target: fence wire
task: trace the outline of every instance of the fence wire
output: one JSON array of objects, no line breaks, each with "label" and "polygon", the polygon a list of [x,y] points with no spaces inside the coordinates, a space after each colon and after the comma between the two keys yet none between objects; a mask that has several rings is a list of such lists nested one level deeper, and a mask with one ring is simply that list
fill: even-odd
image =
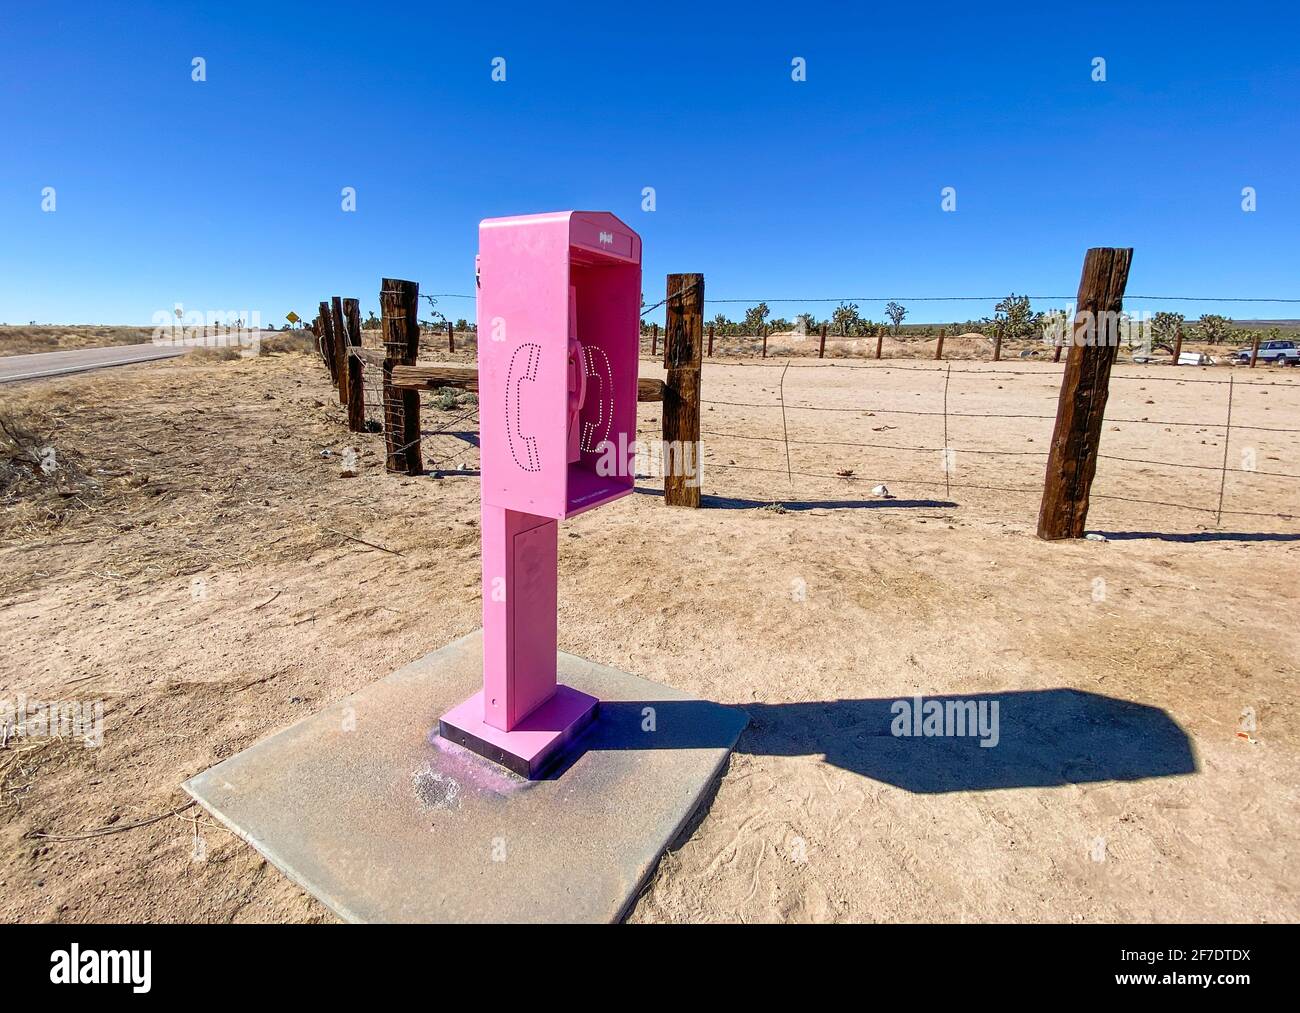
[{"label": "fence wire", "polygon": [[[703,407],[759,410],[781,416],[776,435],[736,426],[702,428],[701,437],[743,444],[771,444],[784,451],[785,468],[760,465],[740,454],[730,454],[728,463],[710,460],[705,469],[787,476],[850,484],[862,480],[853,468],[835,472],[811,470],[796,464],[799,448],[848,448],[857,450],[943,457],[942,479],[903,475],[872,474],[870,481],[884,485],[942,487],[946,493],[961,489],[1042,496],[1041,472],[1035,485],[955,481],[950,460],[967,454],[987,458],[1034,459],[1046,464],[1050,451],[961,445],[950,438],[950,420],[1020,420],[1055,422],[1055,412],[955,411],[949,407],[951,385],[957,376],[1028,376],[1059,381],[1059,371],[986,368],[954,371],[950,364],[930,366],[883,364],[804,363],[788,360],[784,362],[726,363],[721,369],[780,369],[774,400],[701,398]],[[1300,394],[1300,385],[1283,382],[1239,380],[1233,375],[1220,379],[1135,376],[1112,372],[1112,382],[1156,383],[1166,381],[1226,387],[1226,412],[1219,421],[1106,415],[1104,425],[1195,428],[1223,441],[1224,452],[1218,464],[1203,464],[1110,452],[1114,439],[1103,434],[1098,460],[1196,473],[1219,473],[1214,506],[1107,492],[1102,484],[1094,485],[1091,498],[1213,514],[1218,524],[1225,515],[1295,520],[1298,514],[1290,509],[1260,510],[1234,509],[1227,505],[1229,474],[1243,480],[1260,479],[1281,483],[1300,482],[1300,471],[1230,467],[1230,448],[1234,431],[1296,435],[1300,428],[1239,422],[1232,417],[1232,396],[1237,386],[1282,388]],[[787,397],[786,380],[792,369],[916,370],[934,374],[943,386],[932,394],[936,406],[912,409],[875,404],[870,392],[853,392],[854,397],[866,397],[860,405],[813,404],[804,399],[793,402]],[[790,423],[794,415],[814,419],[821,413],[931,419],[942,422],[942,443],[807,438],[798,431],[812,422]],[[1271,407],[1297,408],[1295,400]],[[871,427],[886,432],[895,426]],[[904,394],[925,393],[908,388]]]},{"label": "fence wire", "polygon": [[[775,400],[764,401],[730,397],[702,398],[704,408],[769,411],[780,414],[779,435],[769,435],[739,419],[719,429],[715,424],[701,430],[703,442],[739,447],[767,444],[780,449],[784,466],[767,467],[756,458],[730,453],[727,463],[709,460],[706,469],[769,476],[784,475],[791,486],[797,478],[852,485],[867,480],[851,467],[828,472],[800,464],[804,448],[839,448],[892,455],[943,455],[942,476],[872,474],[870,481],[883,485],[943,488],[946,496],[958,490],[1042,496],[1041,471],[1025,482],[956,481],[951,463],[958,457],[1047,462],[1049,450],[961,445],[951,436],[951,423],[968,420],[1055,422],[1057,391],[1052,392],[1050,411],[964,411],[951,408],[952,361],[921,362],[890,359],[848,361],[818,358],[806,362],[788,354],[758,362],[732,361],[724,354],[721,369],[777,370]],[[1274,510],[1234,509],[1228,478],[1284,483],[1300,481],[1300,470],[1229,467],[1233,432],[1300,435],[1300,428],[1234,420],[1232,404],[1235,388],[1280,388],[1294,394],[1300,386],[1283,380],[1223,378],[1187,375],[1139,376],[1113,372],[1111,383],[1202,385],[1227,388],[1222,421],[1106,415],[1103,424],[1201,430],[1223,441],[1223,457],[1216,465],[1114,452],[1113,439],[1103,436],[1098,461],[1207,475],[1219,473],[1214,506],[1105,491],[1103,483],[1115,480],[1109,475],[1093,486],[1090,498],[1214,515],[1217,525],[1225,515],[1296,520],[1291,501],[1274,504]],[[787,377],[799,369],[911,371],[934,374],[942,383],[923,407],[910,408],[864,403],[856,405],[817,403],[810,397],[787,397]],[[474,474],[478,473],[477,404],[463,412],[436,393],[421,397],[428,421],[420,437],[430,470],[437,473]],[[818,413],[865,413],[927,424],[929,419],[942,424],[941,446],[927,440],[811,438],[804,432]],[[725,304],[925,302],[998,301],[1003,297],[975,296],[854,297],[740,299],[711,297],[707,302]],[[386,407],[378,349],[360,350],[367,429],[382,432]],[[1065,364],[1039,359],[1040,370],[994,365],[958,369],[956,377],[1034,377],[1058,382]],[[1300,299],[1287,297],[1198,297],[1127,294],[1126,300],[1293,304]],[[1074,295],[1030,295],[1031,300],[1074,300]],[[642,311],[642,317],[684,292],[676,292]],[[442,293],[434,298],[475,298],[469,295]],[[878,433],[897,429],[893,425],[871,428]],[[871,399],[872,392],[854,392],[854,396]],[[818,335],[811,332],[804,339],[816,343]]]}]

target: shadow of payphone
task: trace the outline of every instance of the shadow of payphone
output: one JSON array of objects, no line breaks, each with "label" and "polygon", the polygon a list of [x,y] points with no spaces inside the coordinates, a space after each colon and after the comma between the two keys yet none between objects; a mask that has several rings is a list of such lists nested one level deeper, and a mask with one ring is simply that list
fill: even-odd
[{"label": "shadow of payphone", "polygon": [[597,698],[556,683],[558,522],[632,493],[634,482],[641,267],[641,238],[611,213],[573,211],[485,220],[480,225],[478,267],[478,350],[482,524],[484,689],[442,717],[439,733],[528,777],[536,777],[597,714]]}]

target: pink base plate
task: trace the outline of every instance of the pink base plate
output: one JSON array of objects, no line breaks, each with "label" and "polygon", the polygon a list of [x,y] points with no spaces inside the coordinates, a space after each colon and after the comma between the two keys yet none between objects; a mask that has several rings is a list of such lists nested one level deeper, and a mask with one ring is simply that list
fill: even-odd
[{"label": "pink base plate", "polygon": [[438,732],[443,738],[463,746],[527,778],[536,779],[558,758],[560,753],[595,719],[600,704],[597,698],[564,685],[558,685],[554,696],[528,714],[514,730],[507,732],[489,725],[483,720],[484,704],[481,690],[442,716]]}]

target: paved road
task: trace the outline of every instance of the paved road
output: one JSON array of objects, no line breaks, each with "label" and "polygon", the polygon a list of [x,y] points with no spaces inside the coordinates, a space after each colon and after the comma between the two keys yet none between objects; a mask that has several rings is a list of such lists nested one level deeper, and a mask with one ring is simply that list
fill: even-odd
[{"label": "paved road", "polygon": [[68,350],[0,357],[0,383],[13,382],[168,358],[184,354],[189,348],[160,346],[150,344],[142,344]]}]

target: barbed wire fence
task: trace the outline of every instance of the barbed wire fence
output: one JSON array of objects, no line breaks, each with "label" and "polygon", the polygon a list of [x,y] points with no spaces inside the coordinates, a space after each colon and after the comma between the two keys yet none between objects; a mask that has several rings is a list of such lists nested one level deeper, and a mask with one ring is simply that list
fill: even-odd
[{"label": "barbed wire fence", "polygon": [[[1042,496],[1041,473],[1035,473],[1035,484],[957,480],[956,460],[967,457],[1045,463],[1050,451],[964,445],[953,439],[952,425],[959,420],[1009,420],[1048,425],[1056,419],[1055,411],[958,411],[951,408],[952,386],[970,376],[1055,378],[1059,372],[1040,360],[1036,369],[1017,369],[1013,359],[1005,366],[978,367],[966,363],[954,373],[952,362],[922,363],[892,356],[878,361],[799,361],[799,356],[784,354],[762,362],[728,361],[715,363],[719,369],[778,369],[774,401],[704,397],[700,404],[706,408],[772,412],[780,422],[779,434],[741,421],[725,428],[702,428],[701,439],[722,441],[718,446],[765,444],[779,449],[778,466],[766,466],[760,459],[730,452],[725,464],[714,454],[705,469],[784,477],[794,495],[795,478],[857,488],[862,482],[941,489],[949,500],[955,490]],[[1180,429],[1194,427],[1223,442],[1223,455],[1216,464],[1134,456],[1104,445],[1097,460],[1217,476],[1209,499],[1201,503],[1110,492],[1093,487],[1092,498],[1211,515],[1218,526],[1226,516],[1296,520],[1300,509],[1291,499],[1274,500],[1273,510],[1235,509],[1228,476],[1283,485],[1300,481],[1300,471],[1230,467],[1233,435],[1251,432],[1296,436],[1300,427],[1261,425],[1232,419],[1236,387],[1272,387],[1295,395],[1300,384],[1279,380],[1197,377],[1186,375],[1154,376],[1145,371],[1141,376],[1112,372],[1112,383],[1206,384],[1206,394],[1224,386],[1224,415],[1217,421],[1106,415],[1105,424]],[[787,398],[787,381],[793,370],[910,370],[935,374],[943,382],[924,408],[885,407],[866,391],[867,402],[849,405],[821,404]],[[808,438],[806,419],[821,413],[863,413],[938,423],[942,437],[935,442]],[[467,412],[440,411],[438,423],[423,431],[424,437],[450,436],[459,442],[444,454],[433,453],[434,473],[477,474],[477,404]],[[818,470],[818,464],[801,464],[810,451],[832,451],[836,448],[883,456],[892,463],[900,454],[941,462],[938,475],[861,475],[858,469]],[[760,299],[710,298],[708,304],[913,302],[996,302],[999,297],[973,296],[869,297],[764,298]],[[1126,294],[1125,302],[1152,301],[1293,305],[1300,299],[1281,297],[1215,297]],[[366,421],[383,425],[383,386],[380,364],[367,361],[364,372]],[[1073,295],[1029,295],[1028,299],[1073,301]],[[675,294],[641,310],[642,318],[667,303]],[[437,299],[474,299],[469,294],[439,293]]]},{"label": "barbed wire fence", "polygon": [[[785,469],[744,463],[710,461],[705,468],[784,475],[792,485],[795,477],[852,485],[862,479],[853,469],[830,472],[794,467],[801,447],[834,448],[919,455],[939,461],[943,477],[873,474],[869,480],[884,485],[942,487],[946,496],[957,490],[1042,495],[1042,486],[963,482],[954,480],[956,458],[966,456],[1046,461],[1049,450],[992,449],[955,444],[950,435],[950,421],[960,419],[1054,422],[1056,413],[1035,412],[955,411],[950,408],[950,390],[954,378],[975,375],[1055,377],[1055,371],[1006,368],[959,369],[954,375],[952,364],[924,366],[888,361],[877,366],[830,362],[814,364],[790,361],[763,363],[730,362],[718,367],[726,370],[779,369],[775,401],[702,398],[705,407],[764,410],[780,416],[780,435],[702,428],[701,436],[744,443],[760,442],[778,445],[786,461]],[[1300,482],[1300,473],[1260,468],[1231,468],[1229,450],[1234,431],[1300,435],[1300,428],[1233,422],[1231,410],[1236,387],[1270,387],[1300,395],[1300,385],[1283,381],[1185,378],[1112,373],[1111,382],[1201,384],[1211,388],[1227,388],[1225,416],[1219,421],[1106,415],[1106,424],[1200,429],[1223,439],[1224,452],[1220,464],[1210,465],[1105,452],[1097,454],[1099,460],[1194,472],[1212,472],[1218,475],[1216,500],[1203,505],[1093,491],[1094,498],[1211,514],[1219,524],[1224,515],[1296,520],[1300,510],[1245,510],[1226,507],[1228,474],[1284,482]],[[792,403],[786,398],[785,383],[791,370],[911,370],[940,376],[943,386],[934,392],[934,407],[914,408],[888,407],[871,401],[856,405]],[[941,424],[942,445],[875,440],[805,439],[791,433],[792,414],[863,414],[934,420]]]}]

